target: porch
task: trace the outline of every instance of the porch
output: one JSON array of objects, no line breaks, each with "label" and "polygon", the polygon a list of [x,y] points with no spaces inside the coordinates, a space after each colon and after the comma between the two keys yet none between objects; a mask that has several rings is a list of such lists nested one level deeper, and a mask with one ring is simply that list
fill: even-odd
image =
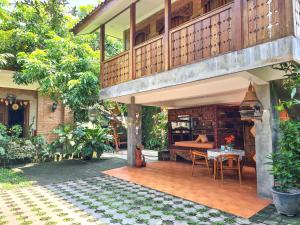
[{"label": "porch", "polygon": [[217,209],[232,214],[245,218],[249,218],[270,204],[270,200],[257,197],[256,175],[255,170],[249,167],[245,167],[243,173],[243,183],[240,185],[236,177],[231,174],[230,171],[224,175],[224,183],[222,183],[220,179],[215,180],[209,177],[205,168],[197,167],[194,177],[191,174],[192,165],[188,163],[178,162],[152,162],[147,164],[147,167],[141,169],[129,167],[123,167],[106,171],[103,173],[150,188],[154,189],[182,198]]}]

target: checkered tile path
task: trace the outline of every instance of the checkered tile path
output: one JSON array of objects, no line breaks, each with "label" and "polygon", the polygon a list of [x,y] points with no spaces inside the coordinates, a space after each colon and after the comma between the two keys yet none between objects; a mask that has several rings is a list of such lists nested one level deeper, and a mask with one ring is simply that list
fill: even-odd
[{"label": "checkered tile path", "polygon": [[10,224],[14,225],[39,224],[51,225],[58,224],[71,224],[75,225],[80,224],[86,225],[91,224],[97,224],[132,225],[136,224],[143,225],[216,225],[222,225],[263,224],[261,223],[252,223],[248,220],[240,218],[182,199],[109,176],[103,175],[103,176],[42,186],[35,186],[16,190],[0,191],[0,225],[5,224]]}]

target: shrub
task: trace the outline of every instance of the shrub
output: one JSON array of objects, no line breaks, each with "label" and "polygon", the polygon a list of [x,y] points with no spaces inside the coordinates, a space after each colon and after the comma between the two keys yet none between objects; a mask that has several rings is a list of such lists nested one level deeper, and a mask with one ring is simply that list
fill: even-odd
[{"label": "shrub", "polygon": [[30,159],[34,158],[36,151],[35,147],[30,140],[22,139],[16,139],[18,140],[13,140],[9,142],[7,147],[6,150],[6,157],[9,161],[13,160],[24,159]]},{"label": "shrub", "polygon": [[23,160],[27,160],[38,159],[43,157],[48,154],[48,148],[46,142],[44,138],[40,136],[27,138],[19,138],[22,133],[22,127],[18,125],[14,126],[9,129],[1,123],[0,125],[0,160],[3,164],[10,163],[14,161]]},{"label": "shrub", "polygon": [[163,111],[153,116],[154,124],[150,133],[152,135],[146,144],[147,147],[154,150],[161,150],[167,146],[167,139],[168,129],[167,124],[168,126],[167,110],[163,110]]},{"label": "shrub", "polygon": [[281,138],[279,145],[279,150],[273,153],[270,158],[273,161],[270,163],[272,167],[271,171],[274,176],[275,184],[275,189],[282,192],[288,192],[289,189],[294,188],[300,188],[300,127],[300,121],[295,121],[291,120],[289,121],[285,121],[280,123]]},{"label": "shrub", "polygon": [[84,158],[89,158],[92,156],[93,152],[97,152],[97,156],[100,157],[104,151],[112,151],[113,149],[109,143],[113,140],[112,135],[109,134],[109,130],[100,126],[89,123],[78,123],[74,125],[62,125],[57,128],[53,132],[59,136],[52,145],[52,149],[55,151],[59,150],[62,154],[81,154]]}]

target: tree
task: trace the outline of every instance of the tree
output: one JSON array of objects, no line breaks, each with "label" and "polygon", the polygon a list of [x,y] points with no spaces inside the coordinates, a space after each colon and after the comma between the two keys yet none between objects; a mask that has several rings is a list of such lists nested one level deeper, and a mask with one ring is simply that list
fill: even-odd
[{"label": "tree", "polygon": [[[99,45],[99,34],[95,33],[87,35],[75,36],[69,31],[76,23],[80,19],[86,15],[92,10],[92,6],[84,6],[72,11],[66,7],[68,3],[64,0],[17,0],[14,8],[9,7],[8,1],[4,0],[0,0],[0,39],[3,40],[0,44],[0,53],[10,53],[17,57],[5,58],[6,68],[18,71],[14,77],[14,81],[18,84],[28,85],[34,83],[38,83],[40,87],[39,91],[43,94],[51,97],[53,101],[61,101],[75,112],[76,120],[87,120],[87,108],[97,103],[99,91],[99,63],[100,53],[98,49]],[[122,50],[122,42],[109,37],[106,38],[107,51],[107,55],[110,56],[117,54]]]},{"label": "tree", "polygon": [[0,55],[0,68],[4,67],[8,62],[9,57],[10,58],[13,58],[14,56],[12,54],[8,53],[3,53],[1,54]]},{"label": "tree", "polygon": [[119,132],[120,128],[127,128],[127,124],[126,119],[124,114],[126,113],[126,106],[112,101],[105,101],[98,105],[98,108],[102,115],[104,115],[108,120],[108,124],[111,129],[113,134],[113,139],[116,152],[117,151],[119,151],[120,143]]},{"label": "tree", "polygon": [[[68,14],[67,2],[64,0],[49,0],[45,1],[37,0],[27,0],[17,1],[14,8],[9,7],[8,1],[0,0],[0,39],[3,40],[0,44],[0,64],[6,64],[6,68],[18,71],[14,76],[14,81],[18,84],[28,85],[37,82],[39,85],[39,91],[43,94],[49,96],[55,101],[61,101],[75,112],[79,120],[84,119],[81,112],[84,112],[87,107],[96,103],[98,98],[99,88],[99,65],[98,34],[93,34],[76,37],[69,31],[79,19],[77,15]],[[17,57],[7,57],[7,51]]]}]

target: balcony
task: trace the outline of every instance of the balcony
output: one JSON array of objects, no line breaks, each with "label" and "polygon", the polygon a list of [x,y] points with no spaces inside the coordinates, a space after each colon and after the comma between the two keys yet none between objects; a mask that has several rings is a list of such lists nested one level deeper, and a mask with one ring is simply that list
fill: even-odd
[{"label": "balcony", "polygon": [[172,29],[166,29],[165,33],[157,36],[138,45],[130,45],[134,47],[116,56],[101,62],[101,87],[105,88],[143,77],[152,75],[196,62],[230,52],[236,51],[284,37],[293,35],[299,37],[299,2],[295,0],[274,0],[270,1],[262,0],[235,0],[235,1],[222,6],[186,22]]}]

